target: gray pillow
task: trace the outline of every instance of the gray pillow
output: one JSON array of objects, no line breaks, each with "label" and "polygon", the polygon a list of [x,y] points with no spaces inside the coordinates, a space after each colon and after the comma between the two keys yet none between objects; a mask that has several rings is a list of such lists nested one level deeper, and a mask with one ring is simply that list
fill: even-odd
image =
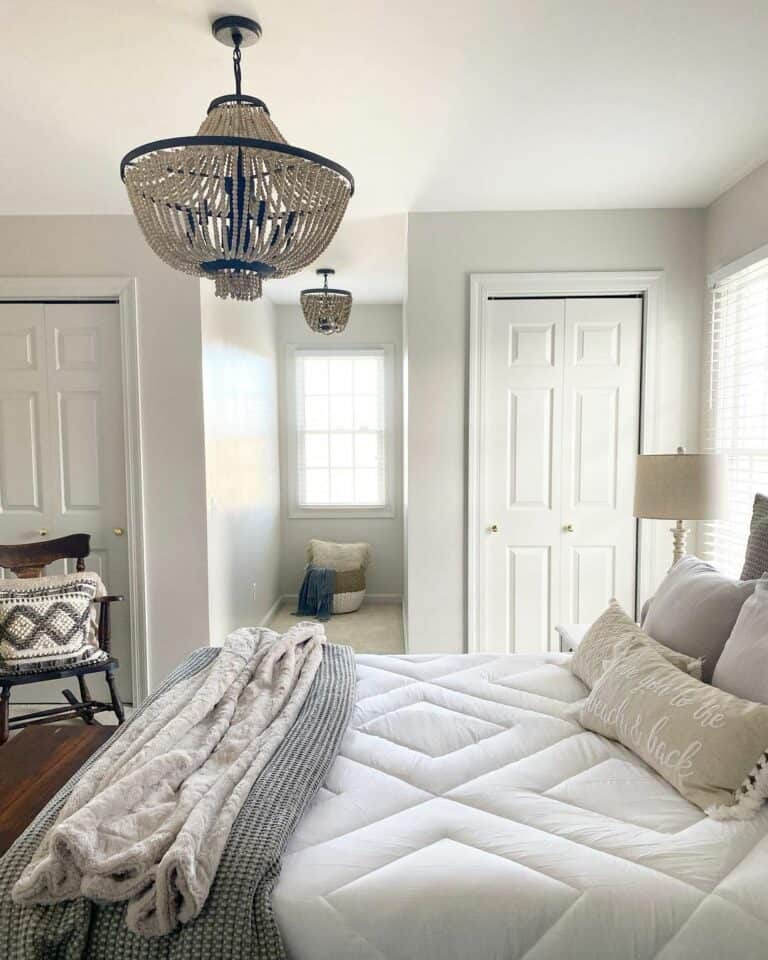
[{"label": "gray pillow", "polygon": [[723,575],[712,565],[694,556],[685,556],[673,566],[653,597],[642,628],[658,642],[674,650],[703,660],[702,680],[710,682],[716,665],[744,603],[753,592],[757,581],[733,581]]},{"label": "gray pillow", "polygon": [[730,636],[718,661],[713,676],[713,685],[743,699],[768,704],[768,573],[758,581],[753,594],[743,605]]},{"label": "gray pillow", "polygon": [[768,497],[758,493],[755,497],[750,528],[750,533],[746,550],[744,566],[741,575],[741,580],[748,580],[760,578],[768,569]]}]

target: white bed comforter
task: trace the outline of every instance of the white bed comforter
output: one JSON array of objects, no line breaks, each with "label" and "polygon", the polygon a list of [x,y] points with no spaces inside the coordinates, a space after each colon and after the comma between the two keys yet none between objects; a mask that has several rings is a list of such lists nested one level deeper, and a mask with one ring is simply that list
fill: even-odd
[{"label": "white bed comforter", "polygon": [[717,822],[704,816],[630,752],[568,720],[569,706],[586,695],[586,688],[569,672],[566,654],[534,656],[359,656],[357,709],[329,778],[291,840],[273,902],[291,960],[565,960],[634,960],[678,958],[748,960],[768,959],[768,808],[751,821]]}]

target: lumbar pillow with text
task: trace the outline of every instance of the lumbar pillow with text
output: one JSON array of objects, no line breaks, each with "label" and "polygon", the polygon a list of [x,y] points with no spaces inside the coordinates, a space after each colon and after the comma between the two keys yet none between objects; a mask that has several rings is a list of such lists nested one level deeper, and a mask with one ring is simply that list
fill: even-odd
[{"label": "lumbar pillow with text", "polygon": [[106,654],[98,649],[95,638],[93,600],[107,593],[97,573],[81,572],[66,575],[36,578],[0,580],[0,672],[13,673],[67,667],[86,660],[106,658]]},{"label": "lumbar pillow with text", "polygon": [[581,707],[579,718],[584,727],[623,744],[654,769],[686,798],[715,819],[750,819],[768,795],[768,706],[733,697],[684,673],[644,643],[629,638]]},{"label": "lumbar pillow with text", "polygon": [[715,686],[737,696],[768,705],[768,573],[757,582],[754,592],[743,605],[730,636],[716,665],[712,681]]},{"label": "lumbar pillow with text", "polygon": [[701,661],[669,649],[659,644],[640,628],[635,623],[623,609],[617,601],[612,600],[606,611],[592,624],[574,653],[571,663],[572,672],[582,680],[588,687],[592,688],[616,656],[619,644],[623,648],[628,637],[647,644],[663,656],[678,669],[685,671],[698,678],[701,676]]},{"label": "lumbar pillow with text", "polygon": [[710,682],[718,659],[732,630],[743,604],[753,591],[756,581],[734,581],[720,573],[714,566],[694,556],[685,556],[672,567],[654,595],[643,625],[644,630],[658,642],[671,649],[703,661],[702,680]]}]

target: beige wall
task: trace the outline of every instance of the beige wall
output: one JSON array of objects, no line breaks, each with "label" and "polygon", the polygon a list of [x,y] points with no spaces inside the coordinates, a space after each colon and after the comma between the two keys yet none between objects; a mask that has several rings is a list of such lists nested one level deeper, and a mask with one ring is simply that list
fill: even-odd
[{"label": "beige wall", "polygon": [[[402,471],[400,459],[402,444],[402,307],[398,304],[354,304],[347,331],[329,338],[313,332],[307,327],[299,306],[276,306],[282,398],[285,385],[285,347],[289,344],[333,347],[358,344],[372,345],[389,343],[395,346],[395,448],[397,460],[395,464],[395,516],[391,518],[337,518],[319,519],[289,518],[287,476],[283,476],[281,587],[282,594],[297,594],[305,562],[305,546],[309,539],[316,538],[345,542],[366,541],[372,544],[372,559],[367,578],[368,591],[372,594],[401,595],[403,586]],[[286,443],[286,425],[283,419],[280,443]],[[281,416],[285,411],[285,403],[281,402]],[[287,462],[284,450],[283,463]]]},{"label": "beige wall", "polygon": [[768,243],[768,162],[758,168],[717,199],[708,209],[706,215],[706,262],[707,272],[711,272],[739,258]]},{"label": "beige wall", "polygon": [[207,504],[208,583],[211,644],[220,644],[236,627],[259,624],[279,597],[280,478],[277,422],[277,376],[274,309],[266,298],[252,304],[215,298],[212,284],[201,282]]},{"label": "beige wall", "polygon": [[137,278],[146,570],[150,689],[155,687],[190,650],[208,643],[208,610],[206,580],[205,482],[204,470],[199,281],[170,270],[149,250],[131,216],[29,216],[25,217],[0,217],[0,271],[6,276],[132,276]]},{"label": "beige wall", "polygon": [[[467,383],[468,291],[471,272],[665,270],[664,306],[659,336],[658,403],[645,415],[657,418],[659,451],[672,451],[680,443],[695,447],[698,435],[700,355],[704,300],[704,210],[613,211],[410,214],[408,230],[408,283],[406,312],[408,412],[406,422],[408,475],[406,496],[408,507],[406,543],[409,651],[416,653],[445,650],[457,653],[465,648]],[[668,564],[669,536],[660,528],[654,568],[660,580]]]}]

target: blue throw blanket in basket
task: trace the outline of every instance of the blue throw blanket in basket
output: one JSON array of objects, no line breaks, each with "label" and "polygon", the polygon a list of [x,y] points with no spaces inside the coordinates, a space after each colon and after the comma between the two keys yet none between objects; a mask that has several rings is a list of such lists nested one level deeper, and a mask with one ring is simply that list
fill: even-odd
[{"label": "blue throw blanket in basket", "polygon": [[335,570],[308,564],[299,594],[296,615],[316,617],[320,621],[328,620],[332,614],[334,589],[335,585]]}]

